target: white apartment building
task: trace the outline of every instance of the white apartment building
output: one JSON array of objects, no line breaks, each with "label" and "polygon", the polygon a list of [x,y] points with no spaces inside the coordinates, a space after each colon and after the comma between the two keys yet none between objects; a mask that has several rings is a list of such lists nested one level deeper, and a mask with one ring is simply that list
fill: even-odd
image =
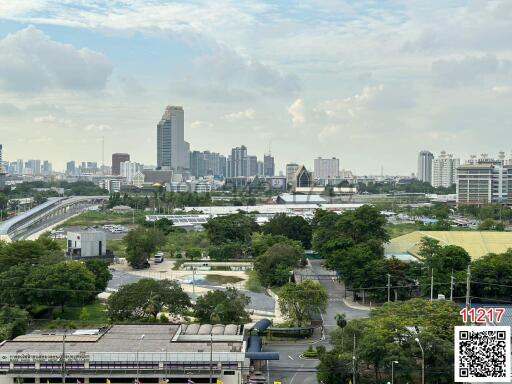
[{"label": "white apartment building", "polygon": [[134,184],[134,178],[137,173],[137,172],[141,172],[143,169],[143,165],[139,163],[135,162],[126,161],[120,163],[120,176],[126,178],[126,182],[131,185]]},{"label": "white apartment building", "polygon": [[314,160],[314,169],[313,174],[315,179],[323,180],[327,180],[335,178],[339,178],[340,174],[339,159],[335,158],[328,159],[324,159],[319,157]]},{"label": "white apartment building", "polygon": [[454,158],[452,154],[447,154],[446,151],[442,151],[439,157],[433,160],[433,166],[432,183],[433,187],[449,187],[456,183],[457,175],[457,169],[460,165],[460,159]]},{"label": "white apartment building", "polygon": [[286,178],[287,184],[293,184],[295,177],[295,175],[299,168],[299,164],[295,163],[290,163],[286,164]]}]

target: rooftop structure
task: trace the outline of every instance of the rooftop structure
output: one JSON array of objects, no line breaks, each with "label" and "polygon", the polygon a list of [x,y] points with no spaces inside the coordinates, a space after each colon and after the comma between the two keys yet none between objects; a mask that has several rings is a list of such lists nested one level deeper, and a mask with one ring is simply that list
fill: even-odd
[{"label": "rooftop structure", "polygon": [[420,242],[423,237],[428,237],[440,241],[441,245],[456,245],[465,249],[473,260],[481,257],[490,253],[502,253],[512,247],[512,233],[508,232],[476,231],[417,231],[395,238],[385,245],[385,254],[389,255],[394,254],[398,255],[407,253],[417,257],[420,249]]}]

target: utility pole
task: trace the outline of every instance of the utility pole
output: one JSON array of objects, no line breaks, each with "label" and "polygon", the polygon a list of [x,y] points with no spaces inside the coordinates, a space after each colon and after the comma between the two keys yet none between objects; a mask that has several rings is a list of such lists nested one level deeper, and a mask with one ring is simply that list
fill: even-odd
[{"label": "utility pole", "polygon": [[66,334],[67,330],[64,330],[63,340],[62,345],[62,384],[65,384],[66,371],[65,358],[65,348]]},{"label": "utility pole", "polygon": [[356,384],[356,355],[355,357],[356,349],[356,337],[354,332],[353,339],[353,379],[352,384]]},{"label": "utility pole", "polygon": [[391,286],[390,281],[390,274],[387,274],[387,301],[389,304],[390,300],[390,290]]},{"label": "utility pole", "polygon": [[433,295],[434,281],[434,268],[432,268],[431,273],[431,287],[430,300],[432,303],[433,299]]},{"label": "utility pole", "polygon": [[[469,313],[470,307],[470,299],[471,273],[471,269],[469,264],[468,266],[467,272],[466,291],[466,313]],[[467,316],[466,323],[466,325],[469,325],[469,316]]]},{"label": "utility pole", "polygon": [[450,290],[450,301],[453,301],[454,282],[454,276],[452,275],[451,274]]},{"label": "utility pole", "polygon": [[213,335],[211,331],[210,336],[210,370],[209,383],[212,384],[212,377],[213,371],[212,364],[213,346]]}]

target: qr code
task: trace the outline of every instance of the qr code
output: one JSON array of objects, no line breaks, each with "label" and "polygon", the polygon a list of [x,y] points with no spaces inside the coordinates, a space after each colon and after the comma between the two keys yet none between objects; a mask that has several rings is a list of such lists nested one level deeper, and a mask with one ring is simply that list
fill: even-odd
[{"label": "qr code", "polygon": [[455,382],[510,382],[510,327],[506,326],[457,326],[455,329]]}]

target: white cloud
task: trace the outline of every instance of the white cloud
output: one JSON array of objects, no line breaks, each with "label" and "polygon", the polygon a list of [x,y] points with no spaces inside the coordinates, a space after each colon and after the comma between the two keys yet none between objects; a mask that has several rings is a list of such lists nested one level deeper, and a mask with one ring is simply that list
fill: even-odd
[{"label": "white cloud", "polygon": [[83,129],[87,132],[96,133],[101,133],[108,132],[112,131],[112,127],[110,125],[104,124],[89,124]]},{"label": "white cloud", "polygon": [[104,55],[86,48],[77,49],[71,45],[58,42],[53,40],[40,30],[30,26],[15,33],[7,35],[0,43],[0,89],[19,91],[37,91],[45,89],[96,90],[104,88],[107,81],[112,71],[112,64]]},{"label": "white cloud", "polygon": [[245,110],[237,112],[230,113],[225,115],[224,118],[226,120],[232,122],[243,120],[253,120],[255,117],[256,113],[254,109],[249,108]]},{"label": "white cloud", "polygon": [[494,86],[492,89],[492,91],[498,94],[504,95],[508,94],[512,94],[512,86],[500,85],[498,86]]},{"label": "white cloud", "polygon": [[292,122],[294,126],[302,125],[305,121],[305,117],[304,104],[303,100],[299,98],[300,99],[297,99],[289,106],[287,110],[289,114],[292,118]]},{"label": "white cloud", "polygon": [[368,107],[369,103],[375,99],[384,89],[384,86],[382,85],[364,87],[360,93],[343,99],[333,99],[325,101],[320,105],[319,110],[320,111],[330,118],[341,119],[343,120],[353,118],[357,116]]},{"label": "white cloud", "polygon": [[318,140],[321,142],[327,142],[331,140],[333,138],[338,135],[339,131],[339,126],[333,125],[325,125],[321,130],[318,135]]},{"label": "white cloud", "polygon": [[210,122],[204,121],[193,121],[190,125],[191,128],[195,130],[206,129],[214,127],[212,126],[214,125]]},{"label": "white cloud", "polygon": [[69,126],[71,125],[71,121],[67,119],[58,118],[51,114],[43,116],[38,116],[33,119],[34,122],[40,124],[47,124],[60,125]]}]

